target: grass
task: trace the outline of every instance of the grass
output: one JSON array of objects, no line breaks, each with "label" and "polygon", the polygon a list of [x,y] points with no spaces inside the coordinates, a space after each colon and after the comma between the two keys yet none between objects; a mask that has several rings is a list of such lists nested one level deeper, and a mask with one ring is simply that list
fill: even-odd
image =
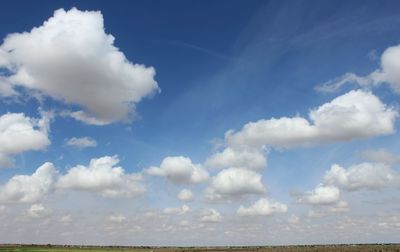
[{"label": "grass", "polygon": [[315,245],[293,246],[278,246],[256,247],[209,247],[211,248],[199,247],[188,248],[182,247],[137,247],[99,247],[95,246],[91,247],[71,246],[39,245],[0,245],[0,252],[151,252],[149,251],[158,252],[226,252],[230,251],[237,252],[360,252],[358,251],[367,252],[400,252],[400,244],[360,244],[358,245]]}]

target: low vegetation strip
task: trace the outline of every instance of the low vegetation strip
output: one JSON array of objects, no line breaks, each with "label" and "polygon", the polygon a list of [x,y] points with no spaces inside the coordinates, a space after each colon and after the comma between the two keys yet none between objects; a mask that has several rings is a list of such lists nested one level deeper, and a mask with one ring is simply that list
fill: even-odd
[{"label": "low vegetation strip", "polygon": [[140,247],[118,246],[91,246],[47,245],[23,245],[14,244],[10,245],[0,245],[0,252],[98,252],[119,252],[117,251],[126,252],[193,252],[191,251],[200,252],[226,252],[230,251],[239,252],[253,251],[262,252],[362,252],[400,252],[400,244],[362,244],[340,245],[312,245],[290,246],[277,246],[255,247]]}]

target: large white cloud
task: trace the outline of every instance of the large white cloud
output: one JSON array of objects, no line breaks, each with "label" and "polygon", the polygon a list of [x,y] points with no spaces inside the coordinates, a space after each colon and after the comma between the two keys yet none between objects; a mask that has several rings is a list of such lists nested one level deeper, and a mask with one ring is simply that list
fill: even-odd
[{"label": "large white cloud", "polygon": [[61,176],[58,182],[58,187],[62,188],[66,188],[96,193],[102,196],[112,198],[125,198],[137,196],[142,194],[146,191],[144,184],[141,182],[143,177],[139,174],[126,174],[122,167],[116,166],[119,162],[117,156],[105,156],[100,158],[91,160],[88,166],[79,165],[68,170],[67,174]]},{"label": "large white cloud", "polygon": [[332,92],[336,91],[345,84],[352,83],[358,84],[359,86],[366,87],[370,87],[380,85],[386,82],[396,93],[400,93],[400,45],[387,48],[381,56],[380,67],[366,76],[359,76],[353,73],[347,73],[340,77],[329,81],[320,85],[316,87],[317,90],[325,92]]},{"label": "large white cloud", "polygon": [[346,190],[352,190],[369,189],[373,190],[388,187],[400,187],[400,173],[394,170],[387,165],[380,163],[362,163],[360,164],[351,166],[346,169],[336,164],[332,165],[331,169],[327,171],[324,177],[324,184],[333,185],[337,186]]},{"label": "large white cloud", "polygon": [[333,204],[339,202],[340,198],[340,191],[337,187],[330,185],[322,185],[322,184],[317,186],[314,190],[306,192],[297,200],[302,203],[315,204]]},{"label": "large white cloud", "polygon": [[46,148],[50,143],[48,136],[48,130],[49,118],[45,115],[40,119],[31,118],[26,116],[22,113],[8,113],[0,116],[0,167],[12,166],[13,161],[12,156],[26,151],[35,150],[41,150]]},{"label": "large white cloud", "polygon": [[[9,85],[20,86],[36,91],[60,101],[81,106],[84,111],[79,111],[80,117],[72,113],[73,118],[81,119],[87,123],[100,122],[104,124],[126,119],[133,113],[135,104],[158,89],[158,85],[154,79],[155,71],[152,67],[131,63],[120,50],[114,46],[114,36],[105,33],[103,17],[99,11],[81,11],[74,8],[68,11],[61,9],[55,11],[53,16],[38,27],[34,27],[30,32],[8,34],[0,48],[0,68],[7,69],[12,75],[2,77],[0,88],[3,95],[13,95]],[[83,120],[88,118],[93,120]]]},{"label": "large white cloud", "polygon": [[146,170],[147,173],[154,176],[162,176],[166,178],[174,183],[185,184],[199,183],[204,182],[208,180],[209,176],[208,172],[199,164],[193,164],[190,158],[185,157],[181,156],[165,157],[159,167],[151,167]]},{"label": "large white cloud", "polygon": [[30,203],[37,202],[43,199],[46,195],[54,190],[56,181],[58,174],[55,168],[52,163],[47,162],[41,166],[31,175],[17,175],[13,177],[7,182],[4,185],[0,186],[0,202],[9,203]]},{"label": "large white cloud", "polygon": [[310,111],[308,120],[299,116],[290,118],[286,117],[275,119],[265,119],[248,123],[239,132],[228,131],[226,134],[226,140],[230,146],[246,146],[259,147],[264,145],[278,147],[290,147],[298,145],[310,145],[322,143],[342,141],[348,141],[353,139],[392,134],[395,130],[395,123],[398,113],[395,109],[387,106],[379,100],[380,99],[370,92],[360,90],[356,90],[342,95],[327,103],[317,108]]},{"label": "large white cloud", "polygon": [[228,200],[234,198],[239,198],[247,195],[258,194],[262,194],[266,192],[266,190],[261,180],[262,179],[262,175],[256,172],[249,170],[237,168],[229,168],[221,171],[214,177],[212,179],[211,184],[205,191],[205,196],[207,200],[214,201],[221,201]]},{"label": "large white cloud", "polygon": [[267,163],[266,155],[262,149],[256,148],[236,148],[226,147],[222,152],[218,152],[214,154],[206,160],[205,165],[212,168],[220,168],[220,169],[233,167],[254,170],[260,170],[266,167]]},{"label": "large white cloud", "polygon": [[277,202],[267,198],[261,198],[252,205],[248,207],[240,206],[238,210],[237,209],[237,214],[243,216],[248,216],[265,215],[265,216],[274,214],[275,213],[283,213],[287,212],[288,208],[287,205]]}]

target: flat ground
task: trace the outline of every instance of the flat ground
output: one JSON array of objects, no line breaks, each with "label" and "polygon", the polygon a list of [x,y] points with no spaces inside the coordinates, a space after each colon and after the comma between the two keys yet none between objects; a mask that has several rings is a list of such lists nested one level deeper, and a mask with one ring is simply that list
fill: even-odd
[{"label": "flat ground", "polygon": [[365,252],[400,252],[400,244],[374,244],[372,245],[334,245],[302,246],[281,246],[259,247],[235,247],[201,248],[197,247],[193,248],[176,248],[170,247],[166,248],[136,247],[83,247],[75,246],[71,247],[57,246],[42,246],[20,245],[6,245],[0,246],[0,252],[151,252],[149,251],[158,252],[226,252],[230,251],[237,252],[244,252],[248,251],[261,252],[301,252],[305,251],[316,252],[356,252],[360,251]]}]

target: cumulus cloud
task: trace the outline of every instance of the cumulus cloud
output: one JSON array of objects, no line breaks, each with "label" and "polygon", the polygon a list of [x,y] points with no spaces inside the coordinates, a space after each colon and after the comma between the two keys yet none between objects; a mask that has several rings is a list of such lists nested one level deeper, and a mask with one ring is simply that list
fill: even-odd
[{"label": "cumulus cloud", "polygon": [[371,161],[379,163],[383,163],[388,165],[392,165],[399,164],[400,162],[400,156],[389,152],[385,150],[381,149],[379,150],[366,150],[361,153],[361,156],[365,159],[369,161]]},{"label": "cumulus cloud", "polygon": [[206,199],[213,201],[221,201],[228,200],[232,198],[239,198],[247,195],[258,194],[263,194],[267,191],[261,181],[262,175],[254,171],[237,168],[229,168],[221,171],[214,177],[212,178],[211,185],[206,189],[205,194]]},{"label": "cumulus cloud", "polygon": [[222,152],[218,152],[214,154],[206,160],[205,165],[212,168],[220,168],[220,169],[233,167],[254,170],[261,170],[267,166],[267,160],[263,150],[258,148],[238,148],[226,147]]},{"label": "cumulus cloud", "polygon": [[7,182],[4,185],[0,186],[0,202],[7,203],[32,203],[37,202],[41,200],[49,193],[54,190],[55,185],[58,174],[53,164],[47,162],[41,166],[31,175],[17,175],[13,177]]},{"label": "cumulus cloud", "polygon": [[397,45],[387,48],[381,56],[380,63],[380,67],[366,76],[359,76],[353,73],[347,73],[342,76],[324,83],[317,86],[316,89],[323,92],[334,92],[341,88],[344,85],[352,83],[352,84],[356,84],[362,87],[371,87],[380,85],[386,83],[390,86],[393,91],[400,94],[400,45]]},{"label": "cumulus cloud", "polygon": [[333,204],[339,202],[340,198],[340,191],[337,187],[329,185],[322,185],[322,184],[317,186],[314,190],[306,192],[305,194],[300,197],[299,197],[298,201],[302,203],[315,204]]},{"label": "cumulus cloud", "polygon": [[142,194],[146,191],[144,184],[141,182],[143,177],[139,174],[126,174],[123,168],[119,166],[115,166],[120,162],[117,156],[106,156],[91,160],[88,166],[80,165],[74,167],[68,170],[67,174],[61,176],[58,182],[58,187],[91,192],[96,193],[102,196],[112,198],[127,198],[137,196]]},{"label": "cumulus cloud", "polygon": [[284,204],[277,202],[267,198],[261,198],[252,205],[248,207],[245,207],[241,205],[237,211],[237,214],[241,216],[253,216],[262,215],[266,216],[271,215],[275,213],[283,213],[287,212],[288,207]]},{"label": "cumulus cloud", "polygon": [[83,137],[79,138],[73,137],[66,141],[66,144],[69,146],[75,147],[79,149],[82,149],[90,147],[95,147],[97,146],[97,142],[93,139],[89,137]]},{"label": "cumulus cloud", "polygon": [[158,90],[158,83],[154,80],[155,72],[154,68],[130,62],[125,56],[114,44],[115,37],[105,33],[103,15],[98,11],[81,11],[73,7],[69,12],[61,9],[55,11],[53,16],[39,26],[28,32],[8,34],[0,48],[0,68],[9,72],[5,77],[3,74],[0,84],[2,95],[12,95],[16,92],[14,86],[20,86],[66,103],[80,106],[82,110],[73,112],[70,116],[90,124],[105,124],[128,119],[130,115],[134,114],[134,107],[140,100]]},{"label": "cumulus cloud", "polygon": [[146,171],[149,175],[166,177],[170,181],[174,183],[183,184],[188,184],[201,183],[206,181],[209,179],[209,175],[207,171],[199,164],[193,164],[190,158],[185,157],[181,156],[176,156],[172,157],[166,157],[162,162],[159,167],[149,167]]},{"label": "cumulus cloud", "polygon": [[181,201],[192,201],[194,197],[192,191],[188,189],[183,189],[178,193],[177,198]]},{"label": "cumulus cloud", "polygon": [[309,145],[332,142],[343,141],[348,141],[353,139],[392,134],[395,132],[395,123],[398,113],[395,109],[387,106],[380,101],[379,98],[370,92],[359,90],[354,90],[336,98],[330,102],[326,103],[319,107],[311,110],[309,114],[309,121],[305,118],[297,116],[291,118],[285,117],[277,119],[265,119],[248,123],[239,132],[229,131],[225,135],[226,140],[230,146],[246,146],[259,147],[263,145],[283,148],[301,145]]},{"label": "cumulus cloud", "polygon": [[344,189],[352,191],[353,190],[368,189],[372,190],[377,189],[388,187],[400,187],[400,173],[394,170],[387,165],[380,163],[362,163],[355,165],[351,166],[346,169],[336,164],[332,165],[331,169],[327,171],[324,177],[324,183],[328,185],[334,185]]},{"label": "cumulus cloud", "polygon": [[222,220],[222,215],[216,210],[212,208],[207,208],[209,209],[205,209],[203,212],[200,220],[203,222],[221,222]]},{"label": "cumulus cloud", "polygon": [[184,204],[182,207],[176,208],[165,208],[163,211],[163,213],[167,214],[171,214],[182,215],[187,213],[191,211],[190,207]]},{"label": "cumulus cloud", "polygon": [[46,208],[41,204],[33,204],[30,208],[26,210],[25,215],[26,217],[31,218],[41,218],[49,214],[50,214],[51,210],[47,208]]},{"label": "cumulus cloud", "polygon": [[0,117],[0,167],[7,167],[12,166],[13,162],[12,156],[26,151],[41,150],[46,148],[51,143],[48,137],[49,117],[44,113],[40,119],[32,118],[26,116],[22,113],[8,113],[1,116]]}]

